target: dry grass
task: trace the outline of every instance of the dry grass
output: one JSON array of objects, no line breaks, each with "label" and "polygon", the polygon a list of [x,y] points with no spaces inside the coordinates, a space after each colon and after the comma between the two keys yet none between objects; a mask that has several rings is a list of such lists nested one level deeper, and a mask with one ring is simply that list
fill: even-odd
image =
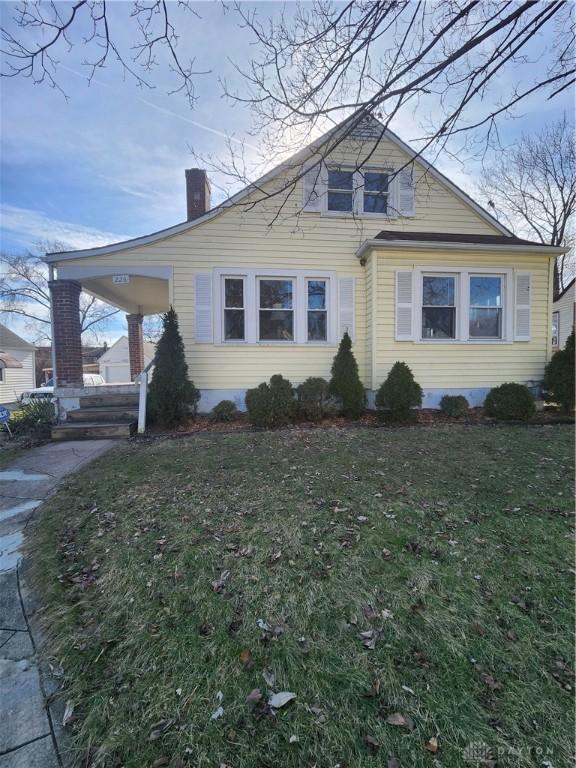
[{"label": "dry grass", "polygon": [[[469,743],[484,742],[498,757],[498,766],[572,765],[572,676],[572,429],[558,427],[472,427],[310,431],[205,436],[121,447],[72,478],[45,508],[32,542],[39,553],[37,576],[48,610],[54,659],[64,665],[66,696],[75,701],[74,739],[83,765],[139,767],[156,765],[245,768],[325,768],[385,765],[392,754],[402,767],[467,765],[464,751]],[[246,695],[260,687],[266,702],[270,691],[293,691],[298,698],[274,715],[266,706],[246,704]],[[391,726],[386,718],[401,712],[411,727]],[[174,720],[164,733],[150,741],[155,723]],[[375,648],[365,648],[359,632],[374,632]],[[212,586],[227,570],[230,575],[219,592]],[[434,736],[440,745],[436,755],[424,746]],[[256,625],[260,618],[273,629],[265,633]],[[223,717],[209,719],[221,703]]]}]

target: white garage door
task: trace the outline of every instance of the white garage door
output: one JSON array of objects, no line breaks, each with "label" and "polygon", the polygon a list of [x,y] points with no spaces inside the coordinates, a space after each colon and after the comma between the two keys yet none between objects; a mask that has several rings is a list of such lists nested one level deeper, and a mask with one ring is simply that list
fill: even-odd
[{"label": "white garage door", "polygon": [[131,381],[130,376],[129,367],[124,365],[118,365],[114,366],[105,366],[105,374],[104,378],[107,383],[127,383]]}]

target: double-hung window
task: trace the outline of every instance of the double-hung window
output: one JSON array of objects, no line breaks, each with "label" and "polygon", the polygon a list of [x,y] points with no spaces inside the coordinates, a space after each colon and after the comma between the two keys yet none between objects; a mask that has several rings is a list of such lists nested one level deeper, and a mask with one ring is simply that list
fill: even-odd
[{"label": "double-hung window", "polygon": [[307,281],[307,339],[311,342],[326,341],[328,328],[327,317],[328,310],[327,299],[327,280],[320,280],[311,279]]},{"label": "double-hung window", "polygon": [[223,281],[224,291],[223,303],[224,311],[224,331],[223,335],[225,341],[241,341],[245,339],[245,282],[243,277],[225,277]]},{"label": "double-hung window", "polygon": [[353,183],[354,179],[354,172],[337,169],[328,169],[328,195],[327,206],[329,211],[344,212],[352,212],[354,207],[353,201],[354,195]]},{"label": "double-hung window", "polygon": [[366,213],[388,214],[389,210],[390,183],[389,174],[380,172],[364,171],[363,200],[363,211]]},{"label": "double-hung window", "polygon": [[469,280],[469,338],[474,339],[502,339],[503,288],[503,280],[502,276],[484,275],[470,275]]},{"label": "double-hung window", "polygon": [[259,310],[259,341],[294,341],[294,279],[278,279],[260,278],[258,282]]},{"label": "double-hung window", "polygon": [[422,339],[456,339],[456,305],[457,279],[455,275],[423,275],[422,290]]}]

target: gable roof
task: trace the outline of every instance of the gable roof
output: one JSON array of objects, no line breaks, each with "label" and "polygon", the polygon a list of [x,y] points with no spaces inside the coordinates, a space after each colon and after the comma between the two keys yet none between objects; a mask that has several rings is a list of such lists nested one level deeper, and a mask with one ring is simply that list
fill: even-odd
[{"label": "gable roof", "polygon": [[0,350],[5,351],[8,349],[16,349],[20,350],[25,349],[36,349],[35,345],[30,343],[19,336],[4,325],[0,323]]},{"label": "gable roof", "polygon": [[106,254],[144,245],[184,232],[208,221],[242,200],[283,171],[311,160],[326,141],[342,136],[349,130],[351,122],[354,126],[348,135],[352,138],[367,140],[381,139],[390,141],[407,154],[411,161],[416,160],[428,173],[451,191],[480,216],[505,236],[513,236],[512,232],[507,228],[459,187],[389,129],[373,116],[355,113],[343,121],[280,164],[275,167],[251,184],[196,219],[183,222],[150,234],[105,246],[73,251],[48,253],[45,257],[45,261],[52,262]]},{"label": "gable roof", "polygon": [[[106,362],[105,357],[121,343],[125,342],[128,346],[128,337],[124,334],[117,339],[113,344],[106,349],[102,351],[98,358],[98,362]],[[154,358],[156,350],[156,346],[151,342],[144,340],[143,345],[144,355],[152,359]]]},{"label": "gable roof", "polygon": [[576,277],[573,277],[572,279],[554,300],[554,304],[555,303],[561,299],[574,285],[576,281]]}]

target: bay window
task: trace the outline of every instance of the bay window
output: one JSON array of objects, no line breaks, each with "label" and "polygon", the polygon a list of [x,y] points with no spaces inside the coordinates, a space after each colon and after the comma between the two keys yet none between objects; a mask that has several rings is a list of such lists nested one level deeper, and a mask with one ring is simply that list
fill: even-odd
[{"label": "bay window", "polygon": [[481,275],[472,275],[469,279],[469,338],[501,339],[502,335],[502,293],[503,281],[501,276]]},{"label": "bay window", "polygon": [[260,278],[259,283],[259,340],[264,341],[294,341],[294,312],[293,303],[294,285],[292,279],[269,279]]},{"label": "bay window", "polygon": [[452,275],[424,275],[422,286],[422,339],[456,339],[456,277]]}]

